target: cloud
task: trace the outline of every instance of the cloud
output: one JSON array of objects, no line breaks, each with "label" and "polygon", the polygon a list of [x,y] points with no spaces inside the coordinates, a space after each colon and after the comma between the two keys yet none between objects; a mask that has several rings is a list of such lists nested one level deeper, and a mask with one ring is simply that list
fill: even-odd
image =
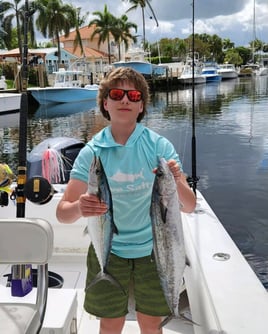
[{"label": "cloud", "polygon": [[[195,32],[198,33],[216,34],[222,38],[228,38],[237,45],[247,45],[253,38],[253,0],[200,0],[195,2]],[[152,14],[148,6],[145,9],[146,39],[150,42],[154,42],[162,38],[187,38],[192,32],[192,0],[151,0],[150,3],[154,11],[159,22],[159,27],[156,27],[155,21],[151,19]],[[126,0],[100,0],[96,1],[90,0],[68,0],[63,1],[83,9],[82,13],[91,12],[87,22],[93,18],[92,12],[97,11],[103,11],[105,3],[107,5],[109,12],[116,16],[120,16],[126,12],[132,5]],[[255,0],[256,8],[256,37],[268,44],[268,22],[267,18],[268,8],[268,0]],[[141,8],[126,13],[130,21],[135,22],[138,26],[138,35],[142,35],[142,21]]]}]

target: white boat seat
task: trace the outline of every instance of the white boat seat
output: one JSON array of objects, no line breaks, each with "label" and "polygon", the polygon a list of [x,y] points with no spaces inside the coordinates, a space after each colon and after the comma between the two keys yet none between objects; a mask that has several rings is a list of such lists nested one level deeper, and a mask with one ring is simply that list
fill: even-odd
[{"label": "white boat seat", "polygon": [[36,298],[33,303],[28,303],[18,302],[18,297],[14,297],[10,295],[10,302],[3,301],[0,294],[0,333],[17,334],[32,334],[39,333],[43,323],[46,307],[48,288],[48,262],[52,255],[53,247],[53,230],[51,226],[47,221],[40,219],[15,218],[13,219],[0,219],[0,264],[33,264],[37,265],[37,285]]}]

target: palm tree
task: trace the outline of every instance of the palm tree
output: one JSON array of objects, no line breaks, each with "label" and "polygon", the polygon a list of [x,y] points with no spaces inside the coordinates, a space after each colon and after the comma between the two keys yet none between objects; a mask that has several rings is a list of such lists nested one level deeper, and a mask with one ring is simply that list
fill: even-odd
[{"label": "palm tree", "polygon": [[157,28],[159,24],[153,9],[150,3],[151,0],[128,0],[130,4],[134,5],[128,9],[127,12],[139,8],[137,7],[141,7],[142,11],[143,32],[143,48],[145,52],[145,18],[144,11],[147,4],[155,20],[157,26]]},{"label": "palm tree", "polygon": [[108,11],[107,6],[105,3],[104,8],[104,12],[96,11],[92,14],[98,16],[98,18],[91,20],[88,25],[89,27],[94,26],[96,26],[91,36],[91,41],[96,36],[94,35],[99,35],[98,46],[99,47],[101,43],[104,43],[107,39],[108,47],[108,54],[109,64],[111,64],[111,58],[110,41],[110,37],[116,35],[117,31],[116,25],[117,23],[117,19]]},{"label": "palm tree", "polygon": [[79,45],[81,51],[81,55],[85,56],[84,55],[84,49],[83,44],[80,33],[80,29],[79,28],[85,23],[88,13],[87,11],[86,14],[81,17],[80,15],[81,13],[81,9],[79,6],[76,11],[76,14],[74,18],[73,18],[75,22],[75,28],[76,34],[74,42],[74,53]]},{"label": "palm tree", "polygon": [[135,32],[137,32],[137,25],[134,23],[128,21],[128,17],[124,14],[118,19],[117,20],[116,25],[117,31],[114,35],[115,42],[118,44],[118,52],[119,60],[121,60],[121,50],[120,46],[123,41],[125,48],[126,52],[128,49],[130,40],[132,40],[135,44],[137,40],[137,37],[132,35],[130,32],[131,29],[135,29]]},{"label": "palm tree", "polygon": [[75,19],[76,15],[76,8],[68,4],[63,4],[62,0],[36,0],[35,5],[37,11],[39,15],[36,20],[36,25],[45,38],[48,37],[56,41],[58,49],[58,64],[62,63],[61,62],[60,41],[60,35],[64,32],[66,38],[69,34],[71,28],[75,27],[76,23]]},{"label": "palm tree", "polygon": [[235,45],[229,38],[225,38],[222,40],[223,50],[233,49]]},{"label": "palm tree", "polygon": [[[25,2],[20,6],[21,0],[14,0],[14,3],[9,2],[7,1],[1,2],[1,11],[0,13],[2,21],[2,27],[5,33],[2,37],[7,48],[10,49],[12,44],[10,43],[12,42],[10,36],[12,35],[12,31],[13,27],[12,23],[15,18],[16,22],[17,37],[21,58],[22,61],[22,55],[23,51],[22,42],[24,40],[23,36],[24,32],[25,8]],[[35,44],[34,24],[32,14],[28,16],[28,32],[30,36],[30,43]],[[32,1],[29,6],[29,13],[33,14],[34,10]]]},{"label": "palm tree", "polygon": [[0,48],[2,49],[6,48],[6,44],[4,38],[8,35],[3,26],[3,22],[4,14],[5,10],[3,5],[1,1],[0,4]]}]

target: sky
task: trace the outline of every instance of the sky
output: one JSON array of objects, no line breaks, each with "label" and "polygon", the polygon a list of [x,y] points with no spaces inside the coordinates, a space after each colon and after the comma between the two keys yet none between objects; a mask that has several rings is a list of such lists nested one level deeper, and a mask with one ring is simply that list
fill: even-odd
[{"label": "sky", "polygon": [[[195,0],[195,33],[199,34],[204,33],[211,35],[215,34],[222,38],[228,38],[238,46],[248,46],[249,42],[253,40],[254,34],[253,23],[254,19],[254,0]],[[158,28],[148,6],[146,6],[145,15],[146,33],[146,40],[152,43],[163,38],[187,38],[192,32],[192,0],[149,0],[159,23]],[[95,10],[103,12],[105,3],[107,5],[108,11],[118,18],[125,13],[131,6],[127,0],[63,0],[64,3],[69,3],[77,7],[82,7],[82,15],[89,11],[88,22],[96,17],[92,14]],[[268,0],[255,0],[255,26],[256,38],[268,44]],[[141,8],[126,13],[130,21],[136,23],[138,27],[137,35],[140,35],[140,43],[142,39],[142,19]]]}]

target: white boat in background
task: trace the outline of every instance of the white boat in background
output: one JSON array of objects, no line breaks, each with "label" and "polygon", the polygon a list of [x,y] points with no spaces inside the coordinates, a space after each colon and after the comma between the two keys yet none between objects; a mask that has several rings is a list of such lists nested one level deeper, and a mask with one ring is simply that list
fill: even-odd
[{"label": "white boat in background", "polygon": [[153,66],[150,62],[144,61],[135,60],[131,61],[122,61],[114,62],[113,65],[115,68],[122,67],[130,67],[144,75],[146,77],[151,77],[153,72]]},{"label": "white boat in background", "polygon": [[218,73],[217,68],[217,64],[213,62],[207,62],[203,63],[201,71],[202,76],[204,76],[206,80],[206,82],[219,82],[222,80],[222,76]]},{"label": "white boat in background", "polygon": [[186,64],[185,64],[182,71],[181,75],[178,78],[178,82],[183,85],[192,85],[194,81],[194,84],[202,84],[206,83],[206,78],[202,75],[199,67],[194,68],[194,80],[192,79],[193,77],[192,65]]},{"label": "white boat in background", "polygon": [[140,48],[134,48],[129,50],[127,55],[126,60],[122,60],[112,63],[112,64],[115,68],[122,67],[130,67],[144,75],[144,76],[149,78],[151,77],[153,73],[153,69],[154,65],[145,59],[146,53],[145,51]]},{"label": "white boat in background", "polygon": [[222,78],[222,80],[230,79],[234,79],[238,77],[238,73],[234,65],[232,64],[224,63],[226,64],[219,64],[217,70],[218,74],[220,74]]},{"label": "white boat in background", "polygon": [[[202,75],[201,70],[201,64],[199,60],[199,53],[194,51],[193,55],[187,55],[186,60],[182,68],[181,74],[180,74],[178,78],[178,82],[182,85],[187,85],[198,84],[202,84],[206,83],[206,78]],[[194,72],[193,70],[194,67]]]},{"label": "white boat in background", "polygon": [[253,69],[254,73],[258,76],[264,76],[268,75],[268,67],[267,67],[262,64],[256,63]]},{"label": "white boat in background", "polygon": [[36,101],[41,105],[45,104],[65,103],[83,101],[90,100],[94,99],[95,101],[98,91],[98,85],[94,84],[90,85],[90,84],[83,86],[81,81],[79,78],[83,75],[83,71],[71,70],[66,70],[61,68],[58,72],[54,72],[55,76],[54,85],[53,87],[48,87],[42,88],[36,87],[32,88],[28,88],[28,90]]},{"label": "white boat in background", "polygon": [[[197,190],[197,205],[195,211],[190,214],[182,214],[186,251],[189,264],[186,268],[184,277],[186,289],[182,293],[181,299],[183,303],[181,312],[188,318],[192,319],[193,323],[187,323],[182,319],[174,319],[164,328],[164,333],[195,334],[221,333],[238,334],[266,333],[268,329],[268,293],[200,192]],[[65,180],[53,185],[54,194],[50,200],[43,204],[39,204],[26,200],[25,217],[41,217],[51,223],[54,233],[54,250],[52,260],[48,263],[51,277],[62,277],[62,286],[56,292],[53,286],[49,288],[48,297],[48,304],[43,327],[41,334],[50,333],[57,329],[57,333],[72,333],[87,334],[90,328],[90,334],[99,333],[99,320],[83,311],[83,303],[86,272],[86,262],[87,250],[90,242],[89,237],[83,234],[88,219],[82,218],[73,224],[60,224],[56,217],[56,207],[64,192],[72,162],[84,144],[72,138],[61,137],[48,139],[37,146],[28,156],[29,182],[33,176],[42,175],[42,157],[45,149],[56,149],[63,154],[68,162],[65,166]],[[2,277],[10,272],[10,266],[0,264],[0,308],[3,300],[11,302],[15,299],[10,294],[10,288],[6,286],[6,277]],[[133,304],[129,304],[130,310],[123,334],[137,333],[138,329]],[[14,200],[10,199],[8,205],[0,207],[1,218],[16,218],[16,206]],[[24,297],[20,297],[20,301],[28,301],[34,296],[35,290]],[[57,306],[61,311],[59,315],[53,304]]]},{"label": "white boat in background", "polygon": [[243,77],[244,76],[264,76],[268,75],[268,67],[266,67],[262,65],[254,63],[248,63],[248,64],[241,66],[241,68],[239,72],[239,76]]},{"label": "white boat in background", "polygon": [[256,0],[253,0],[253,37],[251,45],[252,51],[252,57],[251,62],[250,62],[246,65],[247,67],[252,69],[253,75],[261,76],[265,76],[268,75],[268,67],[264,66],[264,60],[258,55],[258,51],[256,48],[255,41],[258,39],[256,33]]},{"label": "white boat in background", "polygon": [[20,108],[21,98],[21,93],[12,93],[0,92],[0,114],[4,114],[9,113],[18,112]]}]

